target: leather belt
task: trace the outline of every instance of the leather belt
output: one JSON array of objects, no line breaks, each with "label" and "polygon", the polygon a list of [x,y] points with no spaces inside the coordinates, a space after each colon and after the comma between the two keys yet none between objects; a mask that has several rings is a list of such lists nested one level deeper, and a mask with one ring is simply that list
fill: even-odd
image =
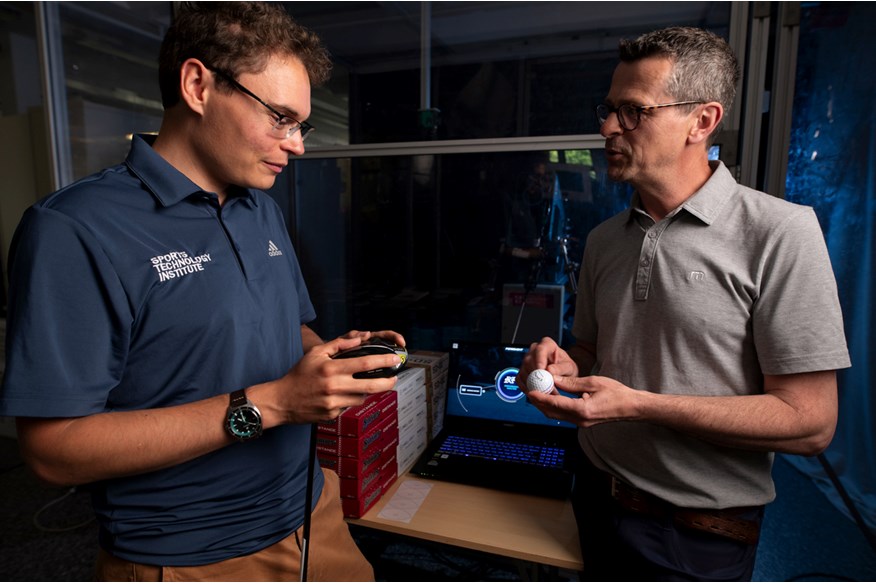
[{"label": "leather belt", "polygon": [[612,497],[624,509],[662,519],[671,518],[676,525],[725,537],[750,545],[757,545],[760,527],[757,521],[740,517],[740,515],[756,511],[757,507],[742,507],[718,510],[681,508],[625,483],[613,476],[607,475],[610,479]]}]

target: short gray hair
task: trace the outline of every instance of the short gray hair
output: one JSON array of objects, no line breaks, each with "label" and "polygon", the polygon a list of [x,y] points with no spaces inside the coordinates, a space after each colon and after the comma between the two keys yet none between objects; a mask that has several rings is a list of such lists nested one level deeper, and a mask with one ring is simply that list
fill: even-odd
[{"label": "short gray hair", "polygon": [[[716,101],[721,103],[726,113],[732,107],[740,74],[738,60],[726,40],[707,30],[690,27],[671,27],[644,34],[634,40],[621,40],[619,48],[621,62],[632,62],[651,57],[665,57],[674,63],[665,91],[679,101]],[[718,134],[724,120],[713,133],[710,140]]]}]

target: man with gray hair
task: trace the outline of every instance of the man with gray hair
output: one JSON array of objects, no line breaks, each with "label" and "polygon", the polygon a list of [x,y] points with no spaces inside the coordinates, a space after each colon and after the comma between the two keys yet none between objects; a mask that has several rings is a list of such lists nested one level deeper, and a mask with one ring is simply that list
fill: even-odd
[{"label": "man with gray hair", "polygon": [[588,235],[580,276],[574,328],[575,344],[566,351],[549,338],[533,345],[520,371],[521,380],[533,369],[548,369],[564,394],[529,392],[529,400],[547,416],[577,424],[583,454],[573,496],[587,578],[604,580],[748,580],[752,577],[763,507],[776,496],[771,474],[774,452],[814,455],[828,447],[838,418],[836,370],[850,366],[835,281],[821,230],[813,210],[739,185],[722,162],[708,160],[708,151],[733,100],[739,75],[737,61],[729,45],[717,35],[696,28],[672,27],[623,42],[606,101],[597,108],[610,179],[629,183],[635,189],[630,208],[601,224]]}]

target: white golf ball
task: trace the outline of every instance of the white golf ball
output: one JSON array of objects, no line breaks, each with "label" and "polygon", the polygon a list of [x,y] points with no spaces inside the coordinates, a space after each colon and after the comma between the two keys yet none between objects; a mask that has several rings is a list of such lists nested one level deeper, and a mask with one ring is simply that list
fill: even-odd
[{"label": "white golf ball", "polygon": [[526,387],[532,391],[538,391],[542,393],[551,393],[554,387],[553,376],[546,370],[542,369],[538,369],[531,372],[527,378]]}]

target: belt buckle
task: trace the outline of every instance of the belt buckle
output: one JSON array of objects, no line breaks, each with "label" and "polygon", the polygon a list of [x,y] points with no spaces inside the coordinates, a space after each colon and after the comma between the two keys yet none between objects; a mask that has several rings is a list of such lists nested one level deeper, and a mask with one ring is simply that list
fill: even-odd
[{"label": "belt buckle", "polygon": [[610,490],[612,498],[617,499],[618,497],[618,487],[619,481],[615,476],[611,475],[610,478]]}]

